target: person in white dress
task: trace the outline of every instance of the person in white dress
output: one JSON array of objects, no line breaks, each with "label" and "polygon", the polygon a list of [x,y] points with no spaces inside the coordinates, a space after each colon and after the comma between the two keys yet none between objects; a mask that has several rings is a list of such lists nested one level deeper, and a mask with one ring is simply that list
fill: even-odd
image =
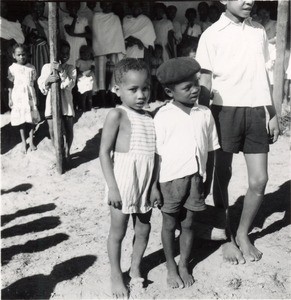
[{"label": "person in white dress", "polygon": [[27,58],[28,56],[26,47],[21,44],[15,44],[13,48],[13,57],[16,62],[11,65],[8,70],[8,78],[12,84],[9,88],[9,105],[11,109],[11,126],[19,126],[22,145],[22,153],[27,153],[26,134],[26,129],[29,129],[29,150],[32,151],[37,150],[33,142],[34,124],[37,124],[40,120],[39,111],[38,113],[36,95],[34,87],[34,82],[36,79],[36,70],[34,66],[27,62]]}]

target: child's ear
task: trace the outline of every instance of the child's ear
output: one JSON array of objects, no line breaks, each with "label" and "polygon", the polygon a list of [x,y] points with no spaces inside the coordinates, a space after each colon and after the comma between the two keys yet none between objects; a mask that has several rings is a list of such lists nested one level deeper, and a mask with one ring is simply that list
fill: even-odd
[{"label": "child's ear", "polygon": [[164,90],[166,94],[172,98],[173,98],[173,94],[171,90],[172,89],[170,89],[167,87],[165,87]]},{"label": "child's ear", "polygon": [[116,96],[120,97],[120,89],[119,85],[115,84],[113,88],[113,91],[118,95]]}]

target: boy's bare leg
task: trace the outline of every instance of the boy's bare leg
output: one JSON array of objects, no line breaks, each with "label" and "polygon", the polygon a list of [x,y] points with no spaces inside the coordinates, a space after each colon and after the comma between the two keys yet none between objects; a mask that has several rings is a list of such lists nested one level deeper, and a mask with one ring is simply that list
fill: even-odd
[{"label": "boy's bare leg", "polygon": [[113,298],[128,298],[129,294],[128,290],[125,285],[123,279],[120,262],[121,256],[121,249],[122,241],[125,235],[128,223],[129,215],[123,214],[121,210],[114,208],[111,205],[110,209],[111,215],[111,223],[110,230],[108,238],[107,247],[111,270],[111,286],[112,294]]},{"label": "boy's bare leg", "polygon": [[162,212],[163,217],[162,234],[162,239],[163,247],[167,263],[167,269],[168,273],[167,280],[169,287],[174,288],[183,288],[184,286],[183,282],[180,276],[179,275],[177,265],[174,259],[174,243],[175,237],[176,221],[178,218],[178,214],[170,214]]},{"label": "boy's bare leg", "polygon": [[133,246],[132,260],[131,264],[130,273],[130,277],[134,279],[139,279],[142,283],[141,272],[140,267],[143,256],[148,243],[150,231],[151,229],[150,219],[152,211],[147,212],[149,213],[141,214],[137,214],[133,215],[134,228],[135,232]]},{"label": "boy's bare leg", "polygon": [[29,127],[30,125],[29,134],[29,145],[30,145],[29,149],[30,151],[34,151],[38,148],[34,145],[33,141],[34,127],[34,125],[30,124]]},{"label": "boy's bare leg", "polygon": [[233,154],[220,150],[215,151],[215,168],[214,172],[213,195],[214,203],[216,207],[220,207],[225,209],[226,213],[226,226],[227,232],[230,238],[230,241],[223,244],[222,247],[223,256],[224,260],[232,264],[245,263],[245,259],[236,244],[235,239],[230,227],[229,220],[229,212],[228,205],[229,207],[228,190],[228,186],[231,178],[232,172],[231,166],[232,164]]},{"label": "boy's bare leg", "polygon": [[51,119],[47,119],[47,121],[49,129],[49,133],[52,145],[54,148],[55,143],[54,142],[54,137],[53,124],[53,120]]},{"label": "boy's bare leg", "polygon": [[68,163],[70,160],[70,151],[73,140],[73,117],[69,116],[65,116],[64,118],[65,140],[65,156]]},{"label": "boy's bare leg", "polygon": [[194,228],[193,230],[194,216],[195,212],[191,211],[185,209],[185,216],[183,216],[183,220],[181,222],[180,248],[180,259],[178,267],[179,271],[179,274],[183,282],[185,287],[188,287],[194,284],[194,279],[191,273],[189,272],[188,267],[190,255],[191,255],[194,236]]},{"label": "boy's bare leg", "polygon": [[246,194],[244,199],[244,203],[240,221],[236,236],[236,241],[245,258],[249,261],[257,261],[261,259],[262,253],[253,245],[251,243],[248,236],[248,232],[260,206],[263,199],[264,195],[265,188],[268,180],[267,167],[267,153],[262,153],[260,154],[245,154],[245,158],[247,166],[249,186]]},{"label": "boy's bare leg", "polygon": [[23,125],[20,125],[20,133],[22,145],[21,150],[22,153],[25,154],[27,153],[27,147],[26,143],[25,130],[25,124],[21,124]]}]

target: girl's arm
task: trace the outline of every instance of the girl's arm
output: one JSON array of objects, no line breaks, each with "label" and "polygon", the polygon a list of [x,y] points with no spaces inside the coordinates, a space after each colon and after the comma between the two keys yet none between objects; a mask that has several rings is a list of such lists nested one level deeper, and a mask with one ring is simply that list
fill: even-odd
[{"label": "girl's arm", "polygon": [[111,151],[113,151],[115,146],[122,117],[121,113],[116,109],[112,109],[108,114],[105,121],[103,128],[100,149],[99,155],[102,169],[109,191],[108,196],[108,204],[114,206],[112,207],[121,209],[122,205],[122,201],[117,184],[113,170],[113,162],[111,158]]},{"label": "girl's arm", "polygon": [[151,186],[150,198],[150,202],[152,207],[161,207],[163,204],[161,192],[160,192],[158,183],[160,166],[160,158],[158,154],[155,154],[155,160],[153,174]]}]

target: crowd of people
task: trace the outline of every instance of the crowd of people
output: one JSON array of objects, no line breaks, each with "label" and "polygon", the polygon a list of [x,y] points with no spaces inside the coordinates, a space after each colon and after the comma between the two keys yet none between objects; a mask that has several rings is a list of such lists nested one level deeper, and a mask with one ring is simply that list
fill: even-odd
[{"label": "crowd of people", "polygon": [[[34,2],[32,11],[21,24],[5,21],[2,9],[1,23],[7,22],[6,29],[7,40],[15,40],[10,52],[14,61],[8,68],[9,106],[11,110],[11,124],[20,128],[23,153],[27,151],[25,131],[29,127],[29,150],[36,150],[33,141],[33,128],[40,120],[38,105],[42,95],[46,95],[44,115],[49,125],[50,137],[54,145],[54,137],[52,128],[51,85],[56,82],[60,83],[65,149],[65,158],[69,165],[75,110],[80,109],[85,112],[93,107],[115,107],[117,99],[122,104],[108,113],[103,129],[99,156],[107,187],[107,200],[111,214],[111,225],[108,240],[108,252],[111,268],[112,295],[117,298],[128,297],[129,292],[123,281],[120,263],[121,246],[131,214],[133,218],[135,233],[130,274],[133,282],[142,283],[141,261],[148,242],[152,207],[160,207],[163,216],[162,241],[167,263],[167,283],[172,288],[190,287],[195,281],[188,267],[192,249],[196,217],[206,211],[205,201],[210,189],[215,158],[213,193],[215,206],[226,209],[227,239],[223,248],[224,259],[233,264],[260,260],[263,254],[249,241],[248,232],[262,201],[268,178],[267,163],[269,144],[277,141],[279,133],[279,126],[271,96],[272,74],[275,57],[274,42],[276,38],[275,21],[270,20],[270,13],[266,7],[256,7],[253,0],[225,1],[225,13],[221,13],[217,6],[210,6],[205,2],[200,2],[197,9],[189,8],[185,11],[185,22],[181,25],[175,18],[178,9],[172,5],[167,7],[162,3],[155,3],[153,8],[154,16],[151,20],[144,12],[140,1],[130,2],[126,5],[128,12],[124,17],[120,6],[106,1],[100,2],[100,10],[90,3],[68,2],[60,4],[60,37],[57,62],[49,63],[48,25],[43,2]],[[233,153],[244,152],[248,175],[248,187],[238,228],[234,234],[230,229],[228,214],[228,185],[232,176],[231,169]],[[167,96],[169,100],[153,115],[143,108],[152,100],[164,100]],[[180,260],[177,266],[174,257],[175,229],[180,228]],[[250,14],[261,24],[252,20]]]}]

